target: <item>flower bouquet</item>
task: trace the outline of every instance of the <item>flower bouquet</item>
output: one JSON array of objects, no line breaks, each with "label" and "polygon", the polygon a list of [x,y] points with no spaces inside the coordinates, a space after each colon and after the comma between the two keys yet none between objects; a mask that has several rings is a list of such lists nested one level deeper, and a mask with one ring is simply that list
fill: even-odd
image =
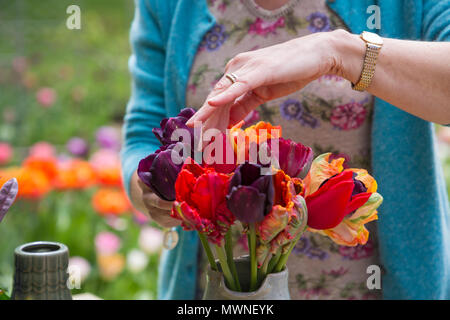
[{"label": "flower bouquet", "polygon": [[[221,133],[216,130],[201,133],[201,128],[188,128],[185,123],[194,113],[194,109],[183,109],[178,116],[162,120],[159,127],[152,130],[162,145],[158,150],[139,162],[138,177],[161,198],[174,202],[171,216],[180,220],[183,229],[197,231],[212,270],[222,273],[228,292],[255,292],[263,285],[268,277],[286,271],[286,264],[291,252],[305,230],[322,234],[341,245],[353,246],[366,243],[369,235],[364,225],[368,222],[377,219],[377,209],[383,199],[377,192],[377,182],[363,169],[343,169],[344,158],[332,159],[330,153],[320,155],[314,159],[311,148],[282,137],[282,129],[265,122],[260,122],[245,129],[242,122]],[[243,233],[247,234],[249,254],[246,272],[238,272],[236,265],[240,260],[233,257],[233,245],[230,228],[234,224],[241,224]],[[297,177],[303,172],[304,179]],[[284,287],[287,291],[287,276]]]}]

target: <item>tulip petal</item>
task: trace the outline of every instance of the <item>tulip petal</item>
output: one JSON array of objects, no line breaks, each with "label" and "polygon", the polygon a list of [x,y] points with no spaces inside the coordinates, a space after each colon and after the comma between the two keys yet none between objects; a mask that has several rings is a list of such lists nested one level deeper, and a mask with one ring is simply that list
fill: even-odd
[{"label": "tulip petal", "polygon": [[352,213],[353,212],[362,206],[367,202],[371,195],[370,193],[361,193],[351,197],[351,200],[347,207],[346,214]]},{"label": "tulip petal", "polygon": [[214,172],[209,172],[200,176],[197,180],[190,196],[193,203],[199,211],[199,213],[203,218],[214,219],[217,207],[225,200],[224,194],[226,196],[228,189],[228,176]]},{"label": "tulip petal", "polygon": [[278,161],[280,167],[285,173],[291,177],[297,177],[303,169],[308,163],[312,161],[313,155],[312,149],[300,143],[297,143],[289,139],[279,138],[278,141],[278,152],[273,152],[273,144],[275,143],[275,139],[268,140],[268,145],[271,151],[271,155],[275,157]]},{"label": "tulip petal", "polygon": [[380,194],[376,193],[372,193],[370,197],[365,204],[355,211],[355,213],[351,215],[348,219],[349,224],[355,226],[365,224],[369,222],[377,219],[377,213],[376,209],[382,204],[383,198]]},{"label": "tulip petal", "polygon": [[264,218],[266,195],[259,192],[259,190],[251,186],[241,186],[237,187],[233,187],[231,191],[227,197],[227,205],[231,212],[233,212],[237,219],[245,223],[253,223],[262,221]]},{"label": "tulip petal", "polygon": [[13,179],[9,179],[6,183],[4,183],[0,190],[0,223],[14,202],[17,195],[19,186],[16,178],[11,178]]},{"label": "tulip petal", "polygon": [[330,186],[325,189],[326,184],[313,194],[307,197],[306,201],[308,209],[308,226],[315,229],[330,229],[338,225],[343,219],[347,213],[347,206],[351,198],[351,195],[354,185],[352,181],[341,181],[336,184],[328,183]]},{"label": "tulip petal", "polygon": [[335,159],[330,162],[329,159],[332,153],[327,153],[320,155],[312,162],[310,170],[305,180],[306,188],[306,196],[315,193],[322,183],[326,180],[337,174],[341,173],[343,170],[343,164],[345,160],[344,158]]},{"label": "tulip petal", "polygon": [[182,166],[181,164],[177,165],[171,160],[173,159],[172,154],[175,144],[168,146],[162,146],[159,150],[140,161],[137,172],[140,179],[156,194],[161,198],[170,201],[175,200],[175,182]]},{"label": "tulip petal", "polygon": [[275,205],[272,210],[264,219],[259,225],[258,228],[259,233],[261,242],[267,243],[273,240],[278,234],[280,232],[286,227],[289,221],[289,213],[286,208],[279,205]]},{"label": "tulip petal", "polygon": [[375,179],[364,169],[357,169],[351,168],[353,169],[347,169],[344,171],[351,171],[355,173],[356,173],[355,179],[362,182],[367,189],[367,192],[371,193],[375,193],[377,190],[377,183]]},{"label": "tulip petal", "polygon": [[265,195],[265,200],[264,215],[267,215],[272,209],[274,201],[274,195],[275,193],[272,176],[268,175],[261,177],[254,182],[253,182],[251,186],[255,188]]}]

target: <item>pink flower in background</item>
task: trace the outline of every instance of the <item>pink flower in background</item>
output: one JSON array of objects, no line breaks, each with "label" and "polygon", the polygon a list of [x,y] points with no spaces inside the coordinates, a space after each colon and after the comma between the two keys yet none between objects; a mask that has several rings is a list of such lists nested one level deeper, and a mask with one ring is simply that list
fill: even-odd
[{"label": "pink flower in background", "polygon": [[67,150],[73,155],[78,156],[84,156],[88,153],[89,149],[89,147],[87,143],[84,139],[77,137],[73,137],[75,138],[70,139],[66,145]]},{"label": "pink flower in background", "polygon": [[357,102],[350,102],[350,103],[338,106],[333,109],[330,120],[331,124],[340,129],[345,130],[351,130],[359,128],[363,123],[366,118],[366,110],[362,104]]},{"label": "pink flower in background", "polygon": [[141,250],[148,254],[153,254],[158,252],[161,250],[163,243],[163,233],[161,230],[151,227],[145,227],[141,229],[138,241]]},{"label": "pink flower in background", "polygon": [[1,143],[0,141],[0,165],[4,165],[10,162],[11,159],[13,155],[13,150],[11,146],[7,143]]},{"label": "pink flower in background", "polygon": [[285,25],[285,19],[284,17],[280,17],[279,19],[274,22],[270,21],[266,21],[260,18],[257,18],[254,23],[251,24],[248,31],[249,34],[253,33],[254,34],[265,36],[270,33],[275,34],[276,34],[276,29],[279,28],[283,28]]},{"label": "pink flower in background", "polygon": [[38,158],[54,158],[56,153],[54,146],[49,143],[45,142],[38,142],[31,147],[29,153],[30,156]]},{"label": "pink flower in background", "polygon": [[109,168],[116,168],[120,167],[120,161],[118,153],[116,151],[108,149],[100,149],[94,153],[91,157],[89,161],[93,167],[100,170],[100,169]]},{"label": "pink flower in background", "polygon": [[133,208],[132,207],[134,221],[138,224],[140,225],[144,225],[148,223],[149,223],[150,219],[149,216]]},{"label": "pink flower in background", "polygon": [[96,133],[96,140],[98,144],[101,148],[113,149],[118,150],[120,149],[121,142],[119,141],[121,140],[120,133],[116,128],[108,126],[104,126],[99,128]]},{"label": "pink flower in background", "polygon": [[111,232],[110,232],[105,231],[98,233],[96,237],[95,238],[95,245],[97,252],[98,253],[102,255],[110,255],[114,254],[118,251],[121,246],[121,241],[119,237],[113,233]]},{"label": "pink flower in background", "polygon": [[44,107],[49,107],[53,105],[56,99],[56,93],[54,89],[50,88],[43,88],[39,89],[36,95],[36,98],[39,104]]}]

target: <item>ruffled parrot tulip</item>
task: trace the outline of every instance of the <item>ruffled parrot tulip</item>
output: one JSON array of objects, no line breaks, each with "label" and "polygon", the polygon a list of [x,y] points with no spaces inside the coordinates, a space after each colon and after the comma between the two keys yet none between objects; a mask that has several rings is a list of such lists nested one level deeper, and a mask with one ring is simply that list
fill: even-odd
[{"label": "ruffled parrot tulip", "polygon": [[368,232],[364,225],[369,222],[377,219],[377,209],[381,204],[383,199],[381,195],[376,193],[377,185],[375,179],[362,169],[348,169],[343,171],[344,158],[330,160],[331,153],[318,156],[313,162],[309,173],[305,180],[306,188],[306,201],[308,209],[308,226],[310,231],[329,236],[335,243],[342,245],[353,246],[366,243],[368,239]]},{"label": "ruffled parrot tulip", "polygon": [[180,172],[175,184],[176,198],[171,216],[182,221],[181,227],[185,230],[196,230],[201,233],[205,234],[209,241],[222,246],[224,236],[234,222],[235,218],[226,205],[226,196],[229,188],[230,178],[227,174],[218,173],[210,168],[204,168],[197,164],[192,159],[188,159]]}]

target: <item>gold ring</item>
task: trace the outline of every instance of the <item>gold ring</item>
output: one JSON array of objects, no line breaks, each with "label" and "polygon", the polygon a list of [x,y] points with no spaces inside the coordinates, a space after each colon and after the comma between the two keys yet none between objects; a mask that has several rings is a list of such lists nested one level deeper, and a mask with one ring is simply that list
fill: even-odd
[{"label": "gold ring", "polygon": [[232,84],[236,83],[237,81],[237,76],[233,73],[228,73],[224,76],[232,82]]}]

